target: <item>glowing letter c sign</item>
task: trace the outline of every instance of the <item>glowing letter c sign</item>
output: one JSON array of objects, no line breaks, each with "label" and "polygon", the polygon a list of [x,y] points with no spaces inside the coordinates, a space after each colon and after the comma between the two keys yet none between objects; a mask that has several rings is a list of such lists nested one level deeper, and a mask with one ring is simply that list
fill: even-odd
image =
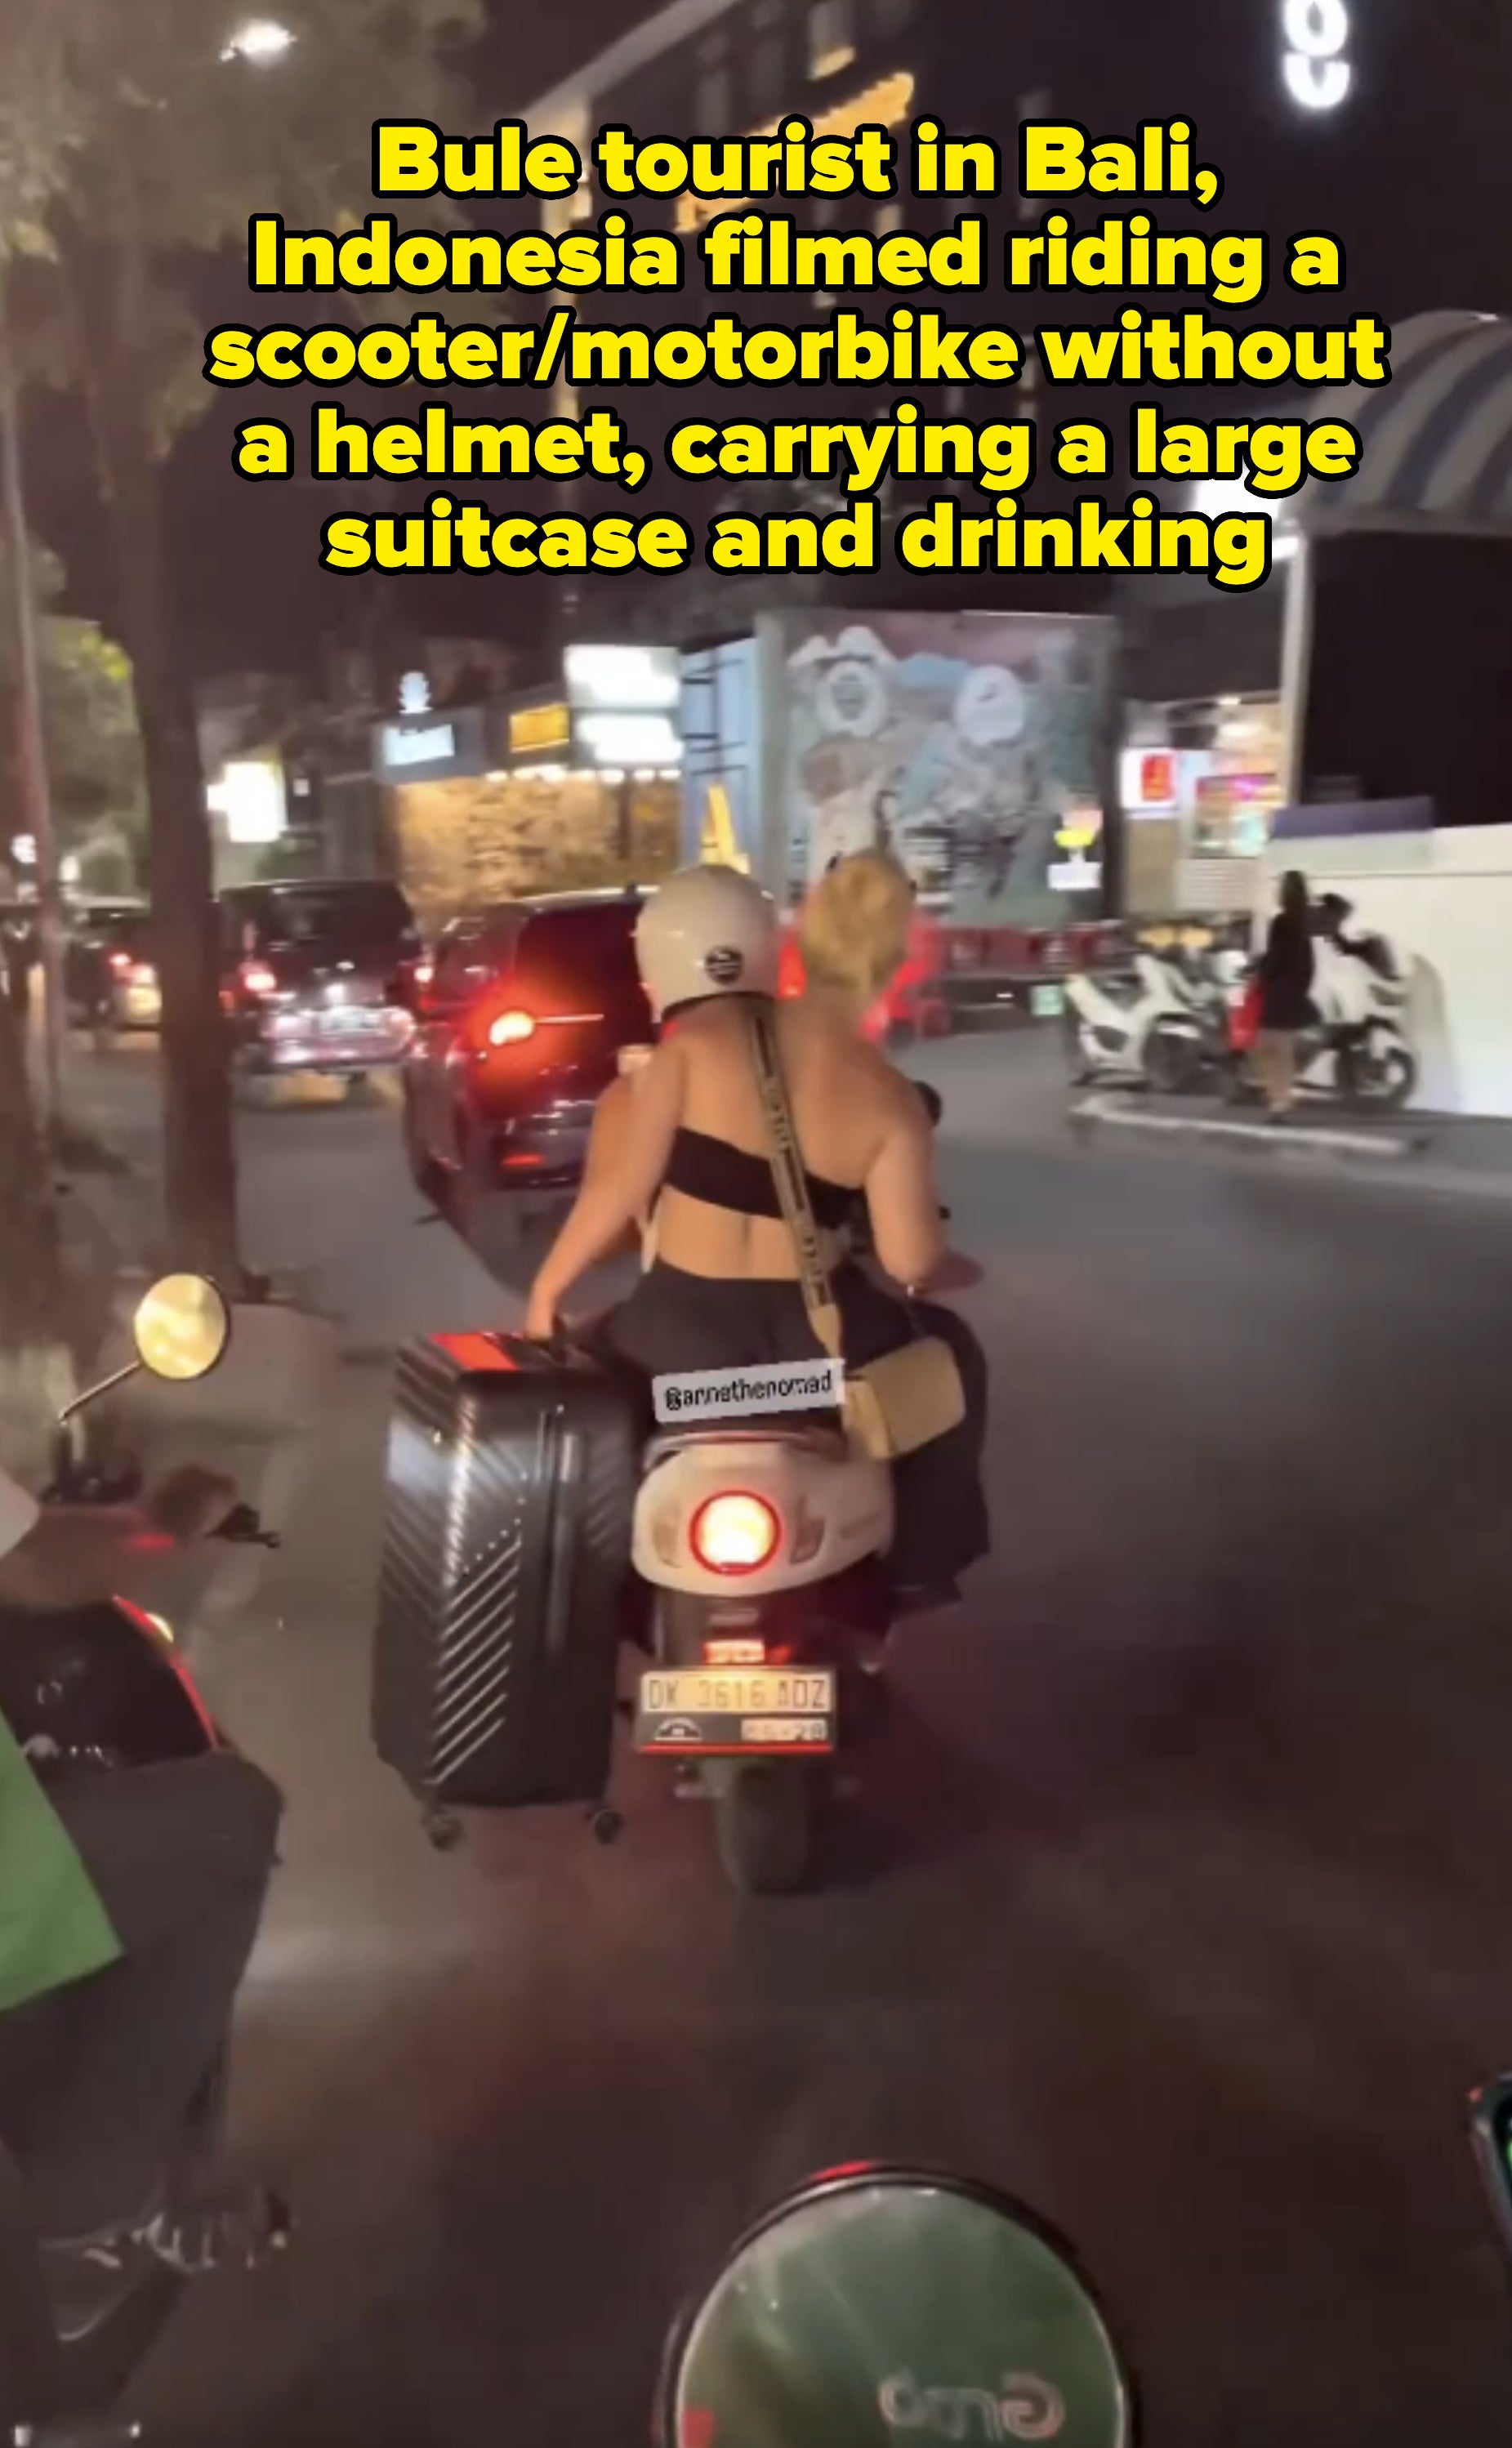
[{"label": "glowing letter c sign", "polygon": [[1283,0],[1282,17],[1286,48],[1283,54],[1283,72],[1289,92],[1299,105],[1314,111],[1337,107],[1349,92],[1352,71],[1345,55],[1350,27],[1345,0]]}]

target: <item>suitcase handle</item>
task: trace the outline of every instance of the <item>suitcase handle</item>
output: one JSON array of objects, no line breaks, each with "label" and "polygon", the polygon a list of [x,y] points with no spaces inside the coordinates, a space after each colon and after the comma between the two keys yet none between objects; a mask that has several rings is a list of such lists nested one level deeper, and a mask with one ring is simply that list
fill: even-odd
[{"label": "suitcase handle", "polygon": [[574,1500],[582,1471],[584,1440],[578,1431],[567,1431],[560,1435],[557,1470],[554,1475],[545,1647],[548,1655],[560,1656],[567,1646],[571,1617],[570,1602],[576,1545],[574,1534],[578,1507]]}]

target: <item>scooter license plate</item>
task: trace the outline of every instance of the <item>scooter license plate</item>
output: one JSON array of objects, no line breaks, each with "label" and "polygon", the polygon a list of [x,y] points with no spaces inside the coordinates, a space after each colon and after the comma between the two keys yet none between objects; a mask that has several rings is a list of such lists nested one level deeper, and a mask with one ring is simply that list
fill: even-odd
[{"label": "scooter license plate", "polygon": [[636,1733],[636,1748],[648,1752],[691,1753],[823,1753],[834,1750],[836,1728],[836,1677],[833,1669],[763,1668],[728,1672],[705,1669],[647,1671],[641,1678]]}]

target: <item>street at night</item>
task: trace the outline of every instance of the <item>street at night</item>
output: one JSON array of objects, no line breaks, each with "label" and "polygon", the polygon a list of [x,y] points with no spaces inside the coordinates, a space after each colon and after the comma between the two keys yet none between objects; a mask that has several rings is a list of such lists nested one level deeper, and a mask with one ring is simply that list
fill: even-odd
[{"label": "street at night", "polygon": [[1487,2448],[1512,2440],[1512,15],[1496,1],[988,8],[984,0],[63,0],[0,10],[0,2448]]},{"label": "street at night", "polygon": [[908,1710],[866,1771],[829,1892],[743,1905],[722,1887],[704,1816],[642,1763],[620,1770],[627,1831],[604,1852],[572,1812],[495,1823],[440,1857],[366,1738],[386,1340],[415,1324],[477,1324],[479,1283],[443,1228],[419,1224],[387,1112],[318,1109],[252,1116],[242,1128],[252,1249],[275,1263],[319,1214],[326,1292],[348,1284],[347,1350],[307,1492],[258,1607],[209,1650],[207,1679],[239,1736],[289,1788],[286,1860],[247,1995],[238,2068],[239,2136],[296,2193],[303,2229],[286,2271],[209,2285],[180,2316],[138,2392],[174,2443],[641,2438],[660,2337],[680,2297],[763,2202],[818,2165],[880,2153],[969,2169],[1005,2183],[1067,2229],[1104,2285],[1147,2389],[1151,2439],[1178,2448],[1259,2448],[1278,2438],[1366,2448],[1500,2438],[1512,2412],[1512,2315],[1464,2136],[1464,2093],[1512,2051],[1508,1892],[1511,1533],[1501,1479],[1512,1411],[1495,1323],[1512,1293],[1505,1209],[1257,1157],[1236,1164],[1072,1142],[1054,1044],[985,1038],[929,1050],[918,1068],[946,1091],[945,1193],[987,1280],[967,1301],[994,1370],[990,1483],[998,1550],[959,1614],[907,1633],[900,1673]]}]

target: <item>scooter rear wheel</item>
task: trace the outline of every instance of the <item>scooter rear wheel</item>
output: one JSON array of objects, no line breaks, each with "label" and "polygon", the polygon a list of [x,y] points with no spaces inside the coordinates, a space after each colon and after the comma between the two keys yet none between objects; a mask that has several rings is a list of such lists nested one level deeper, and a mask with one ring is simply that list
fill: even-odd
[{"label": "scooter rear wheel", "polygon": [[1143,1064],[1146,1080],[1151,1090],[1158,1095],[1180,1095],[1192,1092],[1199,1082],[1202,1067],[1201,1048],[1195,1036],[1183,1030],[1157,1026],[1151,1032],[1144,1048]]},{"label": "scooter rear wheel", "polygon": [[736,1891],[761,1896],[800,1892],[813,1879],[817,1861],[821,1797],[819,1780],[811,1768],[798,1762],[756,1760],[738,1763],[713,1803],[720,1865]]},{"label": "scooter rear wheel", "polygon": [[1417,1086],[1417,1064],[1408,1047],[1390,1041],[1379,1048],[1373,1040],[1362,1045],[1341,1047],[1337,1060],[1337,1077],[1342,1100],[1354,1110],[1397,1111],[1409,1100]]}]

